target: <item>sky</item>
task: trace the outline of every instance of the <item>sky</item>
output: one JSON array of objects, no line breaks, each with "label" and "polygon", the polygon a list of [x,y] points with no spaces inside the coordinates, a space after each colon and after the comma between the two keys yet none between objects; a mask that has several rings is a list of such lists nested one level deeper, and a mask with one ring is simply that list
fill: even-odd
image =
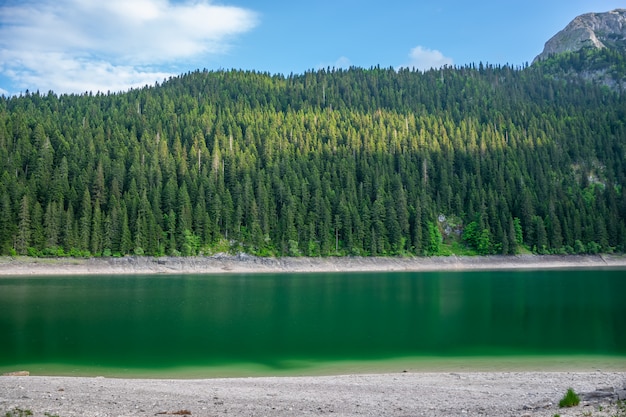
[{"label": "sky", "polygon": [[448,65],[457,66],[482,63],[523,66],[541,52],[545,42],[578,15],[589,12],[602,12],[626,7],[624,0],[529,0],[522,1],[492,0],[477,1],[465,0],[318,0],[312,1],[278,0],[0,0],[0,95],[19,95],[26,91],[46,93],[118,92],[163,82],[167,78],[198,69],[241,69],[288,75],[326,68],[373,67],[394,68],[409,67],[422,70]]}]

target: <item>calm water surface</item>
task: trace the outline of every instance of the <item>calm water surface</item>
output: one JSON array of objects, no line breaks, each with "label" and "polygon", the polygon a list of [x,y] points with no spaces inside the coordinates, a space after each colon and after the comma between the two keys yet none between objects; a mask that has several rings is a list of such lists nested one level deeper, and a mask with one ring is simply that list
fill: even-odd
[{"label": "calm water surface", "polygon": [[426,359],[459,365],[467,361],[519,358],[543,360],[597,356],[613,367],[626,365],[626,270],[600,270],[386,273],[135,276],[101,276],[38,278],[0,278],[0,372],[25,368],[34,373],[136,375],[152,373],[160,375],[187,373],[199,376],[326,372],[333,364],[350,363],[367,368],[368,364],[390,364],[400,360],[418,367]]}]

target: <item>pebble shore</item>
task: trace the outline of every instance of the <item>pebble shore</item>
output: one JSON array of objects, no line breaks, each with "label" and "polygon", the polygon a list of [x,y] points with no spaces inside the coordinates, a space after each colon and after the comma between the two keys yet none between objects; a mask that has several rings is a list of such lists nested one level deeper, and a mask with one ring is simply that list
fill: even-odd
[{"label": "pebble shore", "polygon": [[337,257],[317,258],[301,257],[267,258],[253,256],[245,254],[232,255],[226,254],[218,254],[210,256],[184,257],[142,257],[128,256],[117,258],[52,258],[0,257],[0,276],[80,275],[129,274],[179,274],[192,273],[196,274],[227,273],[362,272],[389,271],[431,271],[529,269],[626,267],[626,255],[546,255],[472,256],[418,257]]},{"label": "pebble shore", "polygon": [[[34,416],[146,416],[169,415],[218,416],[398,416],[500,416],[551,417],[557,414],[561,416],[618,416],[626,413],[618,408],[617,399],[626,390],[626,372],[515,372],[411,373],[306,377],[279,377],[186,380],[118,379],[106,378],[10,376],[0,376],[0,410],[2,414],[20,409],[32,411]],[[581,395],[581,404],[571,408],[559,408],[558,403],[569,387]]]}]

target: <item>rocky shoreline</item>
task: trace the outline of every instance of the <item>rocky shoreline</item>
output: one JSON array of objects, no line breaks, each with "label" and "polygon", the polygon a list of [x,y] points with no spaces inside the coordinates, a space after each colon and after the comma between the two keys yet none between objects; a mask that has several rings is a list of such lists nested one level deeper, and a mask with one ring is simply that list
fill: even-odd
[{"label": "rocky shoreline", "polygon": [[526,255],[504,256],[392,257],[344,257],[310,258],[305,257],[265,258],[242,254],[236,255],[218,254],[213,256],[183,257],[143,257],[129,256],[118,258],[50,258],[0,257],[0,276],[17,275],[76,275],[135,274],[175,274],[190,273],[201,274],[224,273],[331,272],[402,271],[490,270],[503,269],[595,268],[608,267],[626,267],[626,255]]},{"label": "rocky shoreline", "polygon": [[[168,415],[223,416],[312,416],[330,415],[350,417],[362,416],[523,416],[527,417],[578,416],[625,416],[626,412],[617,401],[626,395],[626,373],[597,371],[577,373],[564,372],[440,373],[405,373],[374,375],[351,375],[312,377],[251,378],[189,380],[156,380],[55,377],[0,377],[0,412],[15,416],[20,415],[14,410],[29,410],[36,416],[145,416]],[[559,408],[558,403],[570,387],[581,396],[581,404],[571,408]]]}]

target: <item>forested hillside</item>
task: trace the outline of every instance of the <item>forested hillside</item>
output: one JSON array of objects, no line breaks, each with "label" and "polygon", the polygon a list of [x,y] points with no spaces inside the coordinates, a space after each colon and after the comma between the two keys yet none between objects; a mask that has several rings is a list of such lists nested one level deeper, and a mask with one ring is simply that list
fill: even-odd
[{"label": "forested hillside", "polygon": [[546,64],[519,69],[478,65],[425,72],[385,69],[322,70],[287,76],[237,71],[198,71],[170,79],[158,85],[120,94],[63,95],[32,93],[0,100],[0,254],[105,256],[118,255],[208,254],[220,251],[242,251],[259,255],[298,256],[476,253],[592,253],[626,249],[626,95],[590,84],[567,82],[549,74]]},{"label": "forested hillside", "polygon": [[590,81],[597,84],[605,85],[614,90],[620,92],[626,91],[626,45],[620,48],[606,48],[600,49],[588,48],[584,48],[571,52],[562,53],[543,60],[538,61],[533,65],[542,67],[542,71],[560,79],[566,79],[572,83]]}]

